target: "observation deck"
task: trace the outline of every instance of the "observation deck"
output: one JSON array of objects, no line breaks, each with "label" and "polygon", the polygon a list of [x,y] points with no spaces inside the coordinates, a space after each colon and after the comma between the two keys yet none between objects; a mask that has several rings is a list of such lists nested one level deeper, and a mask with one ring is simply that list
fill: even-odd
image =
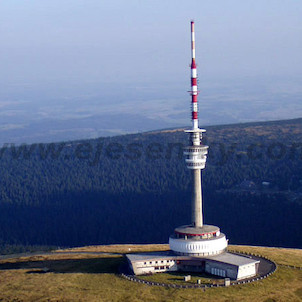
[{"label": "observation deck", "polygon": [[169,243],[171,250],[178,254],[182,255],[186,255],[203,257],[213,255],[217,255],[222,253],[226,251],[228,243],[225,234],[221,233],[219,227],[211,225],[204,225],[201,227],[195,227],[192,225],[187,225],[178,227],[174,230],[174,234],[169,237]]},{"label": "observation deck", "polygon": [[208,151],[208,146],[204,145],[192,145],[194,146],[189,146],[184,148],[185,161],[188,169],[204,169],[205,167]]}]

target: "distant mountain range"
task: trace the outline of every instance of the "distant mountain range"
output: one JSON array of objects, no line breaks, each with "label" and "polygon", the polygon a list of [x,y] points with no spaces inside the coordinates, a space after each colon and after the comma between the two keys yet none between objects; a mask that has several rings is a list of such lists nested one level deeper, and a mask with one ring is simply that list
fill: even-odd
[{"label": "distant mountain range", "polygon": [[[187,81],[147,82],[127,84],[117,83],[78,83],[68,86],[56,83],[30,86],[22,85],[14,85],[0,89],[0,146],[6,143],[25,143],[54,142],[111,136],[132,133],[139,133],[159,129],[180,127],[189,124],[189,97],[185,88]],[[200,125],[204,126],[211,125],[274,120],[302,117],[301,96],[301,79],[295,78],[269,78],[264,76],[255,78],[203,79],[200,97]]]}]

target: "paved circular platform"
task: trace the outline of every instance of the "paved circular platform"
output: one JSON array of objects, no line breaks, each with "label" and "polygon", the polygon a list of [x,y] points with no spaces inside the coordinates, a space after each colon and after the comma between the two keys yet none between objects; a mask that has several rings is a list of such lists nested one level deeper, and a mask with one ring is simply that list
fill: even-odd
[{"label": "paved circular platform", "polygon": [[[120,269],[121,276],[130,281],[144,284],[152,286],[159,286],[175,288],[202,288],[225,287],[224,283],[200,284],[184,284],[168,283],[156,282],[148,280],[144,280],[144,278],[133,275],[131,273],[128,266],[124,264]],[[268,277],[276,271],[277,265],[271,260],[267,258],[261,256],[242,253],[233,253],[235,254],[244,256],[248,255],[253,259],[260,260],[260,262],[257,276],[252,277],[241,280],[232,280],[230,283],[231,286],[239,284],[246,284],[257,281],[262,280]]]}]

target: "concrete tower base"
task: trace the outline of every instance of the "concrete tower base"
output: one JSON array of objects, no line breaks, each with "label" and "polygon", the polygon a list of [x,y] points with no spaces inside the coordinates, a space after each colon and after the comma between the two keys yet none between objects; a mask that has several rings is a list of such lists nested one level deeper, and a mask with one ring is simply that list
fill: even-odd
[{"label": "concrete tower base", "polygon": [[184,226],[176,228],[173,235],[171,235],[169,239],[169,243],[171,250],[177,254],[191,256],[204,257],[221,254],[226,251],[228,243],[225,234],[221,233],[219,228],[215,226],[209,225],[203,225],[202,227]]}]

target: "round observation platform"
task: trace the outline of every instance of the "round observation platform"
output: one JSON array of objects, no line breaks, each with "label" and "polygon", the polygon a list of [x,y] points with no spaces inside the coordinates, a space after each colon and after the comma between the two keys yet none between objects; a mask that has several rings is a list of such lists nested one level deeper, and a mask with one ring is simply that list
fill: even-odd
[{"label": "round observation platform", "polygon": [[210,225],[204,225],[201,227],[195,227],[192,225],[184,225],[186,226],[181,226],[176,228],[174,231],[175,235],[179,238],[186,237],[184,236],[191,237],[201,237],[201,239],[205,239],[219,236],[220,234],[220,228],[216,226]]},{"label": "round observation platform", "polygon": [[195,227],[191,225],[178,227],[174,230],[174,234],[169,237],[169,243],[171,250],[180,255],[198,256],[202,257],[220,254],[226,251],[228,243],[225,234],[221,233],[219,227],[210,225],[204,225],[201,227]]}]

